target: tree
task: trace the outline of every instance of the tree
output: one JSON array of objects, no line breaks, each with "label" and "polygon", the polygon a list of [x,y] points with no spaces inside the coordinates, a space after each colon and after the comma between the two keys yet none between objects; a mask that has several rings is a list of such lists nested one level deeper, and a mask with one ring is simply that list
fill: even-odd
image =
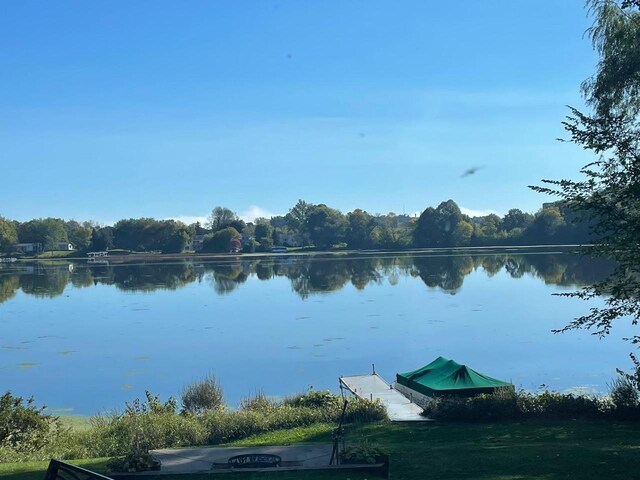
[{"label": "tree", "polygon": [[271,226],[266,219],[256,219],[254,230],[254,237],[261,243],[263,243],[261,239],[267,237],[271,238],[273,230]]},{"label": "tree", "polygon": [[[618,265],[605,280],[566,295],[587,299],[605,296],[605,307],[592,308],[588,314],[575,319],[560,331],[583,328],[592,329],[596,335],[608,335],[615,320],[628,317],[635,326],[640,319],[640,63],[640,2],[633,0],[620,4],[613,0],[591,0],[589,4],[596,16],[595,24],[588,32],[600,59],[595,75],[583,83],[583,92],[588,103],[593,109],[590,116],[570,107],[570,114],[563,123],[572,142],[593,153],[597,159],[581,168],[581,180],[542,180],[547,186],[531,186],[536,191],[561,197],[577,214],[590,222],[596,245],[586,250],[590,255],[614,259]],[[640,385],[640,363],[632,353],[636,368],[634,379]],[[629,339],[635,345],[640,344],[640,335],[635,335]]]},{"label": "tree", "polygon": [[145,251],[152,250],[154,225],[157,221],[152,218],[144,218],[132,219],[123,219],[117,222],[113,227],[114,239],[114,247],[135,251]]},{"label": "tree", "polygon": [[232,227],[228,227],[211,234],[204,237],[202,252],[218,252],[216,253],[229,252],[231,249],[231,243],[233,239],[240,239],[241,235]]},{"label": "tree", "polygon": [[230,223],[239,219],[236,213],[229,209],[225,207],[220,206],[216,206],[212,211],[208,218],[207,227],[214,231],[217,231],[229,226]]},{"label": "tree", "polygon": [[499,216],[495,214],[490,214],[479,218],[480,222],[479,229],[482,235],[491,239],[494,239],[497,235],[500,228],[501,220]]},{"label": "tree", "polygon": [[359,249],[364,248],[368,248],[372,242],[371,233],[374,226],[373,223],[373,217],[365,211],[357,209],[347,214],[348,226],[346,232],[346,241],[349,247]]},{"label": "tree", "polygon": [[302,237],[306,237],[307,232],[306,231],[307,219],[314,205],[308,203],[300,199],[299,199],[295,206],[291,208],[285,216],[286,221],[288,226]]},{"label": "tree", "polygon": [[193,230],[182,222],[171,220],[160,221],[157,227],[157,231],[155,241],[155,248],[160,250],[164,253],[181,253],[184,249],[186,244],[194,234]]},{"label": "tree", "polygon": [[457,225],[453,232],[453,241],[456,246],[468,246],[474,233],[474,229],[473,224],[468,221],[463,219]]},{"label": "tree", "polygon": [[13,245],[18,242],[18,236],[17,229],[15,223],[0,216],[0,251],[9,251]]},{"label": "tree", "polygon": [[535,214],[533,221],[526,232],[526,238],[530,243],[537,244],[547,244],[557,242],[557,234],[566,224],[563,216],[560,210],[557,206],[545,206]]},{"label": "tree", "polygon": [[44,243],[48,241],[51,243],[56,242],[67,242],[68,240],[65,223],[61,218],[34,219],[19,225],[18,230],[18,237],[21,243]]},{"label": "tree", "polygon": [[72,243],[75,248],[82,250],[86,249],[91,244],[92,228],[88,222],[81,224],[73,219],[65,223],[65,228],[67,232],[68,241]]},{"label": "tree", "polygon": [[464,218],[457,204],[452,200],[440,203],[436,209],[430,207],[426,209],[422,213],[418,219],[414,233],[414,244],[419,247],[448,247],[456,245],[457,229],[458,225]]},{"label": "tree", "polygon": [[108,226],[106,227],[94,227],[92,231],[91,241],[91,245],[90,247],[92,251],[106,251],[114,246],[113,240],[114,241],[113,227]]},{"label": "tree", "polygon": [[524,229],[528,227],[533,220],[533,216],[531,214],[522,212],[520,209],[510,209],[506,215],[503,218],[500,224],[500,230],[504,231],[509,232],[516,228]]},{"label": "tree", "polygon": [[588,105],[594,108],[594,118],[623,117],[637,120],[640,109],[640,41],[640,0],[627,0],[620,5],[616,0],[588,0],[588,4],[596,17],[594,24],[588,31],[595,49],[600,56],[596,73],[582,84],[582,89]]},{"label": "tree", "polygon": [[340,211],[330,208],[323,204],[312,207],[307,215],[305,228],[314,244],[319,247],[324,248],[328,248],[335,244],[344,241],[344,235],[346,230],[347,222],[345,217]]}]

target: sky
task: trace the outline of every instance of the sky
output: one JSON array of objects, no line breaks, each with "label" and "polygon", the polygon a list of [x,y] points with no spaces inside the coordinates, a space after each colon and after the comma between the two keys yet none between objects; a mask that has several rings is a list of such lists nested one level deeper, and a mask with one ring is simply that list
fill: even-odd
[{"label": "sky", "polygon": [[[570,105],[583,108],[579,84],[594,73],[597,59],[584,32],[592,22],[582,0],[482,0],[441,1],[319,0],[59,1],[0,0],[0,146],[0,216],[21,221],[47,216],[111,223],[122,218],[150,217],[201,220],[218,204],[233,209],[245,219],[286,213],[299,199],[348,211],[359,207],[371,213],[414,213],[452,198],[468,213],[507,212],[511,207],[533,212],[550,199],[527,188],[545,178],[573,178],[592,157],[575,146],[556,140],[565,136],[561,123]],[[463,176],[465,170],[480,167],[473,175]]]}]

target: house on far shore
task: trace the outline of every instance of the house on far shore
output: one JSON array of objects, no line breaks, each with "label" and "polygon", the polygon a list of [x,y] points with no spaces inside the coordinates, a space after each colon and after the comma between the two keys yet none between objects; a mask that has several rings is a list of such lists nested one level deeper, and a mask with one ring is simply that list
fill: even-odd
[{"label": "house on far shore", "polygon": [[289,247],[296,247],[301,246],[300,236],[291,232],[285,233],[279,233],[279,240],[282,245]]},{"label": "house on far shore", "polygon": [[[39,253],[45,250],[43,243],[33,242],[35,243],[19,243],[14,245],[13,247],[17,252],[26,253]],[[66,242],[57,242],[53,244],[53,250],[58,251],[73,251],[74,247],[72,243]]]},{"label": "house on far shore", "polygon": [[202,250],[205,234],[196,234],[191,240],[190,242],[185,245],[185,249],[188,250],[192,250],[196,252]]},{"label": "house on far shore", "polygon": [[13,248],[18,252],[25,253],[36,253],[42,251],[42,244],[38,243],[19,243],[14,245],[13,244]]}]

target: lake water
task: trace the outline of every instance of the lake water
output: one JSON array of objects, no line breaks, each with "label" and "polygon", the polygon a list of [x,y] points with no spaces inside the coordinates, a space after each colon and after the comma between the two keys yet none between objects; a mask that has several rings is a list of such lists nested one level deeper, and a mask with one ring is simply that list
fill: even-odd
[{"label": "lake water", "polygon": [[237,257],[224,261],[101,265],[79,262],[51,265],[18,263],[0,266],[0,390],[34,398],[56,412],[90,414],[125,406],[124,402],[143,396],[146,389],[163,397],[178,396],[185,384],[214,371],[224,388],[226,402],[234,408],[242,397],[261,391],[270,396],[283,396],[312,388],[338,390],[338,376],[371,372],[371,363],[386,380],[392,381],[396,373],[413,370],[441,355],[466,364],[479,371],[532,391],[544,384],[560,392],[574,387],[602,393],[615,375],[615,367],[628,367],[630,346],[622,340],[632,329],[622,325],[603,341],[581,330],[558,335],[551,332],[588,310],[588,302],[552,295],[600,278],[608,266],[570,254],[415,256],[362,256],[355,258],[285,256],[262,260]]}]

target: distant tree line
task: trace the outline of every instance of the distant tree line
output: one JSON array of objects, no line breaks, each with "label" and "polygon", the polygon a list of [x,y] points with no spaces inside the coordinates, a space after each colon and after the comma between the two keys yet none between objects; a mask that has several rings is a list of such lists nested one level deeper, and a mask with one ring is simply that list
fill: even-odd
[{"label": "distant tree line", "polygon": [[0,252],[17,252],[16,245],[23,243],[37,243],[41,251],[52,250],[61,242],[71,242],[79,251],[100,251],[114,249],[142,252],[179,253],[190,249],[204,252],[255,251],[269,252],[274,246],[365,249],[403,249],[410,248],[542,244],[589,244],[589,223],[579,220],[576,213],[561,202],[545,204],[535,215],[513,208],[503,217],[493,214],[473,218],[464,214],[453,200],[442,202],[436,207],[427,207],[418,218],[402,214],[371,214],[358,208],[346,214],[324,204],[313,204],[300,200],[285,215],[268,218],[258,218],[246,224],[234,211],[221,206],[215,207],[204,225],[197,223],[189,225],[173,220],[157,220],[152,218],[122,219],[110,227],[89,221],[81,222],[56,218],[43,218],[19,222],[0,217]]}]

